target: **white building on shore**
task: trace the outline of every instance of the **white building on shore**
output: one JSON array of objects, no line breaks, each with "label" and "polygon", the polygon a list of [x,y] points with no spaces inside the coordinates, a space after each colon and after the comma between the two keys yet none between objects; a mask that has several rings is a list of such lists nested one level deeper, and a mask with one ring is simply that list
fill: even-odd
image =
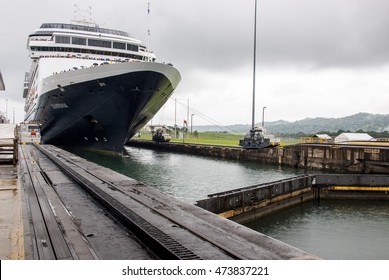
[{"label": "white building on shore", "polygon": [[336,139],[334,141],[335,143],[350,142],[360,142],[373,141],[375,140],[373,137],[366,133],[343,133],[334,138]]}]

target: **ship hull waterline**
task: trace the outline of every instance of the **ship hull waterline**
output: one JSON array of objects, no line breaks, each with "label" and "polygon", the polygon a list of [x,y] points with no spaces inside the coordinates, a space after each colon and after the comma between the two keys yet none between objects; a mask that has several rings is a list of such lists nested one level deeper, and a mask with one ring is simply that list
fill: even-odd
[{"label": "ship hull waterline", "polygon": [[[154,116],[172,94],[177,84],[162,71],[156,71],[143,67],[141,69],[111,76],[103,76],[97,79],[74,82],[64,85],[63,81],[54,88],[39,96],[36,112],[31,120],[39,123],[41,127],[42,142],[59,146],[75,146],[95,150],[107,151],[117,153],[122,153],[124,144]],[[111,65],[98,66],[110,68]],[[180,79],[177,71],[176,80]],[[173,68],[166,64],[166,68]]]}]

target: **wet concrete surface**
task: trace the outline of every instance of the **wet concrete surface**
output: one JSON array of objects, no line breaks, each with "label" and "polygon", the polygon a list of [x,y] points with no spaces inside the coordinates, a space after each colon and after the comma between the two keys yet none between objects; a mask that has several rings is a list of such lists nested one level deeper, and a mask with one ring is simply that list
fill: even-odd
[{"label": "wet concrete surface", "polygon": [[21,192],[17,177],[17,170],[16,166],[10,165],[0,165],[0,260],[14,259],[24,259],[23,229],[21,198]]}]

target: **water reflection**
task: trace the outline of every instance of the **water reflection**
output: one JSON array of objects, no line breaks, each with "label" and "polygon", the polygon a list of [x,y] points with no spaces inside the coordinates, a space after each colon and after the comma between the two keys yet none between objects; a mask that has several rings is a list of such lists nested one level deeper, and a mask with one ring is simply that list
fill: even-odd
[{"label": "water reflection", "polygon": [[308,202],[303,204],[258,220],[254,222],[246,224],[246,226],[326,259],[360,259],[364,260],[373,259],[389,259],[389,205],[387,201],[370,201],[322,200],[319,205],[312,202]]},{"label": "water reflection", "polygon": [[283,168],[273,165],[266,165],[250,162],[241,162],[179,154],[129,147],[125,147],[128,155],[124,157],[116,157],[107,155],[103,155],[81,150],[70,150],[75,153],[89,160],[128,176],[176,197],[182,200],[193,203],[197,200],[206,198],[207,194],[278,180],[295,176],[303,172],[292,168]]}]

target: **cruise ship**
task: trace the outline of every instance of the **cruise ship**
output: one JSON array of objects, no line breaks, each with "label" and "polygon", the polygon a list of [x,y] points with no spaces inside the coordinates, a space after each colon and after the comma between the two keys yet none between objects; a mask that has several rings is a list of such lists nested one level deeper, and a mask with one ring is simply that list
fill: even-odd
[{"label": "cruise ship", "polygon": [[181,80],[180,72],[170,64],[156,62],[156,56],[141,41],[134,38],[127,32],[99,27],[96,24],[78,23],[44,23],[28,37],[27,47],[32,61],[30,72],[26,73],[23,96],[26,100],[25,105],[25,122],[39,124],[42,142],[62,146],[80,146],[96,150],[101,150],[121,153],[125,143],[141,129],[159,110],[172,94]]}]

